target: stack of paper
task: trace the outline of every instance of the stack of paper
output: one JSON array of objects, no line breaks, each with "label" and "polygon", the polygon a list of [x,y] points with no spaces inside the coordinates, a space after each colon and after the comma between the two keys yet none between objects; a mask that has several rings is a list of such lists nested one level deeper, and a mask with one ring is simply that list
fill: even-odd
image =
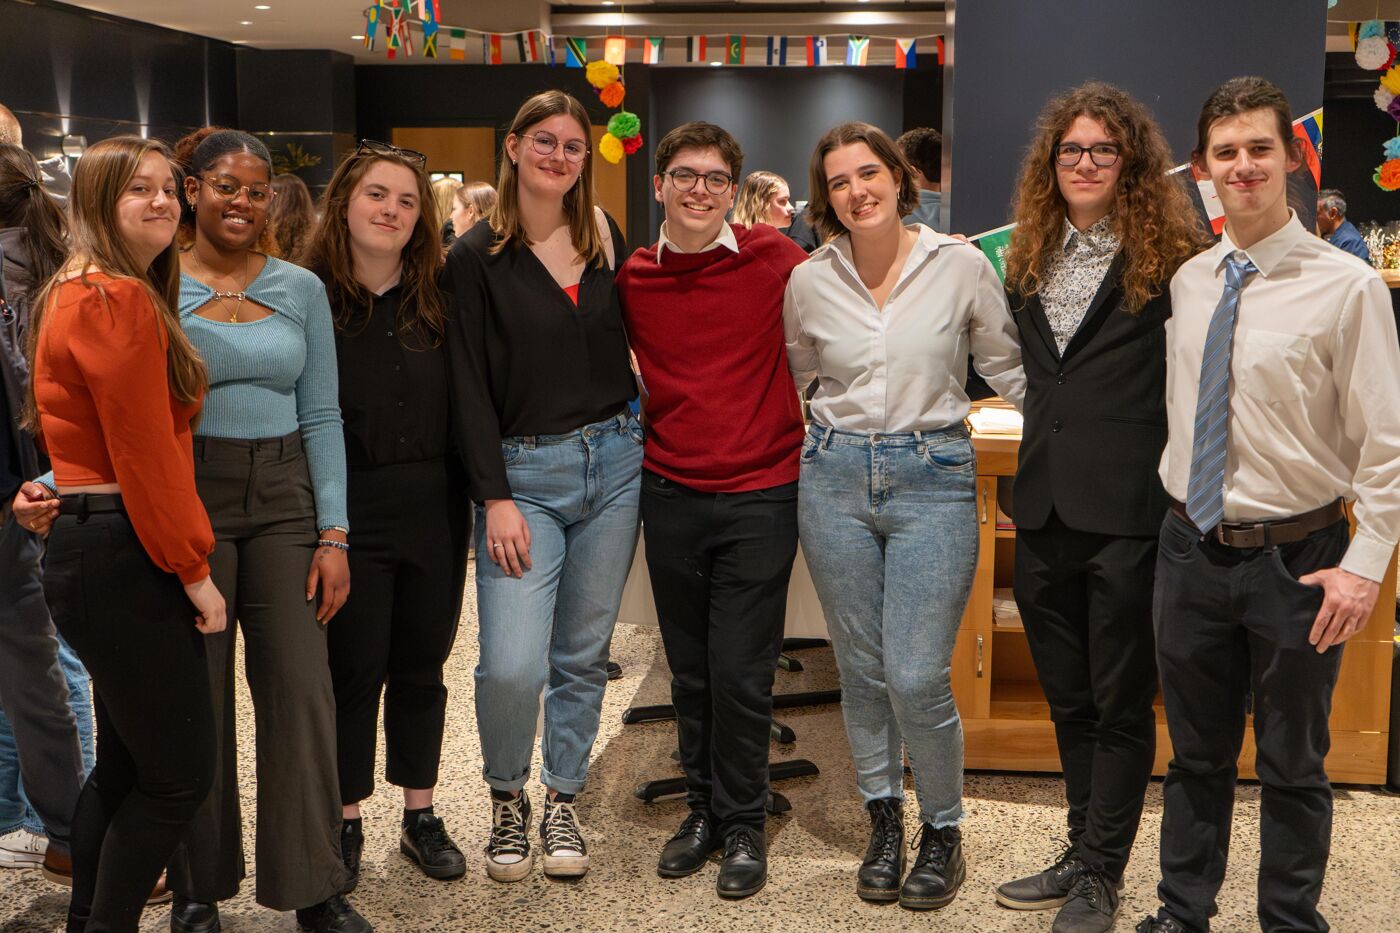
[{"label": "stack of paper", "polygon": [[994,590],[992,604],[994,625],[998,627],[1018,628],[1022,626],[1022,619],[1013,592],[1012,588],[998,588]]},{"label": "stack of paper", "polygon": [[969,420],[974,430],[980,434],[1021,435],[1023,427],[1023,416],[1013,409],[983,407],[969,415]]}]

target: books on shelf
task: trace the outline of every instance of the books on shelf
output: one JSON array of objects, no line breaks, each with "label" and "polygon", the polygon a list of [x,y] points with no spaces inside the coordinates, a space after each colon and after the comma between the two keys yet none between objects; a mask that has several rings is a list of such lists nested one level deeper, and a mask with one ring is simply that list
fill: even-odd
[{"label": "books on shelf", "polygon": [[993,623],[995,627],[1014,628],[1022,627],[1022,619],[1011,587],[994,589],[992,604],[993,614]]}]

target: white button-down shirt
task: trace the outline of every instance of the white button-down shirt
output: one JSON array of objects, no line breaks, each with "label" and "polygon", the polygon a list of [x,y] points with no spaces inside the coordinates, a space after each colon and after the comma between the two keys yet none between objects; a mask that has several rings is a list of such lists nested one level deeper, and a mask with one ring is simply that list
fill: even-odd
[{"label": "white button-down shirt", "polygon": [[[701,253],[723,247],[735,253],[739,253],[739,246],[735,235],[729,223],[725,222],[721,227],[715,239],[704,247],[697,251]],[[661,265],[664,250],[669,249],[673,251],[682,253],[687,252],[678,248],[667,236],[667,222],[663,221],[660,228],[656,252],[656,262]]]},{"label": "white button-down shirt", "polygon": [[785,298],[784,319],[789,365],[799,388],[820,379],[811,404],[812,419],[822,425],[853,432],[892,433],[939,430],[962,422],[971,407],[964,389],[969,348],[978,370],[1005,400],[1021,408],[1026,386],[1019,345],[1002,286],[988,258],[976,247],[918,225],[918,237],[882,309],[856,273],[848,234],[819,247],[791,276]]},{"label": "white button-down shirt", "polygon": [[1246,281],[1240,296],[1231,363],[1230,409],[1224,496],[1225,522],[1279,519],[1309,511],[1341,497],[1356,500],[1357,531],[1341,563],[1342,569],[1379,582],[1400,536],[1400,350],[1387,286],[1369,265],[1310,234],[1293,215],[1283,229],[1240,252],[1227,231],[1218,245],[1185,262],[1171,282],[1173,316],[1167,325],[1169,438],[1159,470],[1167,492],[1180,502],[1187,496],[1201,364],[1207,328],[1224,289],[1224,261],[1231,253],[1243,252],[1259,270]]}]

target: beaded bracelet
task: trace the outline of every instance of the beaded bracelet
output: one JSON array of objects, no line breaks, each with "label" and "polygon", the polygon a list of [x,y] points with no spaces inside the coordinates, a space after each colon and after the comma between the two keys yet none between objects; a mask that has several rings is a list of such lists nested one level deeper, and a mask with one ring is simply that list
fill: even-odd
[{"label": "beaded bracelet", "polygon": [[317,541],[317,547],[329,547],[348,552],[351,546],[347,543],[325,539],[321,539]]}]

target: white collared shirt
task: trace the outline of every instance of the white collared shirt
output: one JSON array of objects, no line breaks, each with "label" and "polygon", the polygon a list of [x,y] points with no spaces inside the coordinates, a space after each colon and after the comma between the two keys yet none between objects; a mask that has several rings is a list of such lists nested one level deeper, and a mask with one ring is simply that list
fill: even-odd
[{"label": "white collared shirt", "polygon": [[784,319],[789,366],[799,388],[820,379],[810,407],[814,422],[841,430],[870,433],[936,431],[962,422],[971,407],[964,389],[969,348],[980,373],[1009,402],[1021,409],[1026,387],[1019,345],[1003,288],[988,258],[976,247],[918,225],[918,237],[882,309],[856,273],[848,234],[844,234],[814,251],[809,260],[793,270],[785,297]]},{"label": "white collared shirt", "polygon": [[[737,239],[731,227],[728,222],[724,222],[721,227],[715,239],[697,252],[701,253],[723,247],[737,254],[739,250]],[[663,221],[660,228],[656,251],[656,262],[661,265],[663,251],[668,248],[676,252],[685,253],[668,238],[667,231],[667,222]]]},{"label": "white collared shirt", "polygon": [[1225,522],[1283,518],[1313,510],[1340,497],[1356,501],[1357,530],[1340,567],[1365,578],[1380,581],[1400,535],[1400,350],[1387,286],[1369,265],[1310,234],[1293,214],[1283,228],[1241,252],[1225,233],[1219,244],[1184,263],[1171,282],[1173,316],[1167,324],[1169,438],[1159,469],[1168,494],[1182,502],[1187,496],[1201,364],[1207,328],[1224,289],[1224,259],[1239,251],[1258,267],[1241,291],[1231,362],[1230,409],[1224,491]]}]

